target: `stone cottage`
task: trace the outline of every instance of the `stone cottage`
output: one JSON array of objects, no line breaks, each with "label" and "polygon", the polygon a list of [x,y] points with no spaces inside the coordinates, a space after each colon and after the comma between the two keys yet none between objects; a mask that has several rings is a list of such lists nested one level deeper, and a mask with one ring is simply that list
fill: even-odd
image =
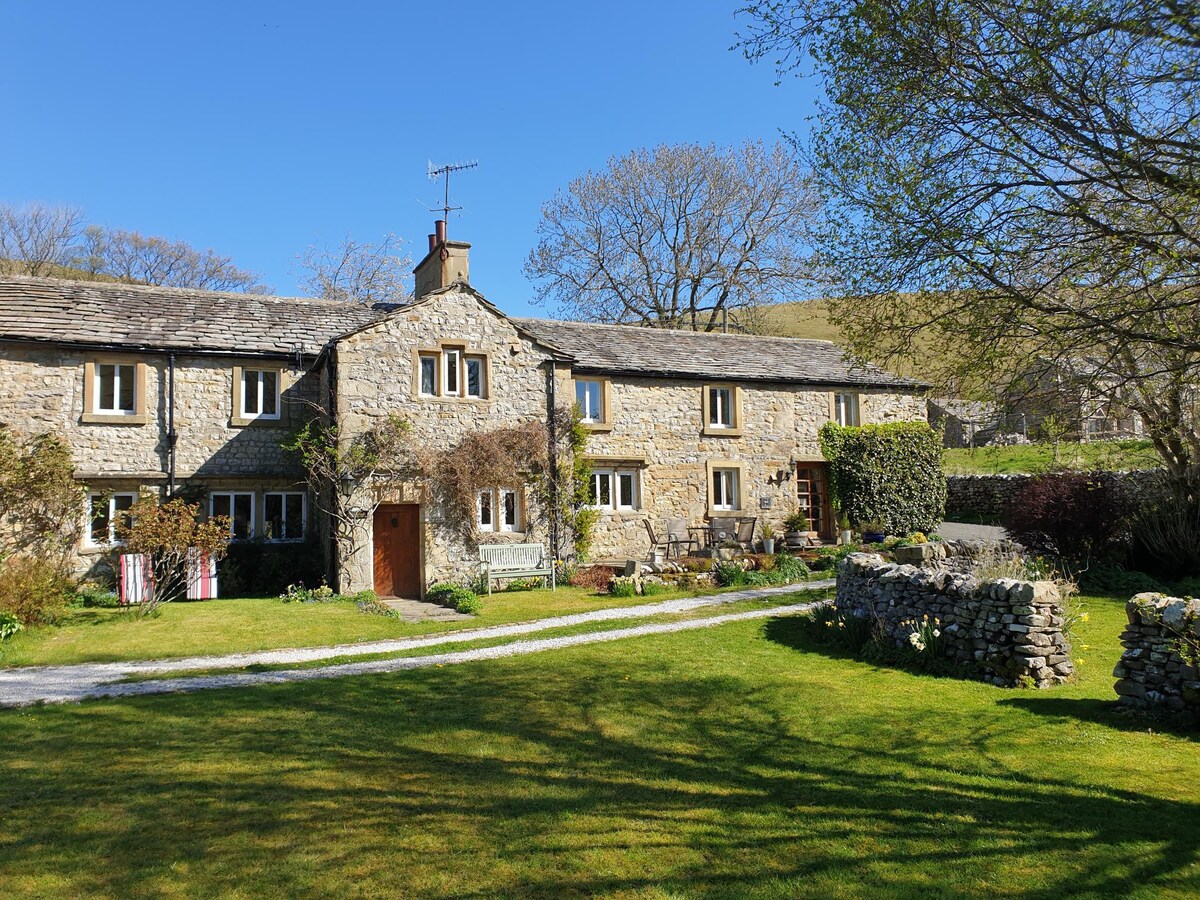
[{"label": "stone cottage", "polygon": [[342,502],[361,515],[363,540],[339,539],[304,486],[303,472],[280,443],[313,415],[337,422],[342,440],[350,440],[392,413],[410,422],[414,442],[436,454],[472,433],[532,420],[546,423],[554,409],[578,403],[588,433],[593,495],[600,514],[592,555],[597,558],[644,557],[649,549],[646,519],[660,532],[669,517],[697,526],[716,516],[750,517],[774,524],[801,508],[825,538],[835,533],[816,431],[830,419],[846,424],[924,419],[922,386],[873,367],[852,366],[837,346],[821,341],[660,330],[509,317],[469,284],[469,244],[431,237],[429,252],[415,269],[415,298],[409,305],[368,307],[326,301],[24,277],[0,278],[0,420],[21,432],[55,431],[68,438],[91,505],[78,555],[84,569],[110,547],[116,520],[143,489],[198,498],[206,514],[229,516],[233,541],[315,542],[328,561],[329,576],[344,591],[373,588],[382,595],[419,596],[434,580],[466,577],[476,570],[477,544],[508,540],[542,541],[535,500],[518,474],[479,493],[472,536],[445,521],[443,500],[418,475],[352,487]]}]

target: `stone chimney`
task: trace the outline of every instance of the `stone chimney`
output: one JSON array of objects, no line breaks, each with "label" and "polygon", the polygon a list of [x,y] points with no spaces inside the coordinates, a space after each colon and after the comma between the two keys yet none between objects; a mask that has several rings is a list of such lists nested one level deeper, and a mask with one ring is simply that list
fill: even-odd
[{"label": "stone chimney", "polygon": [[438,219],[435,223],[435,233],[428,235],[429,251],[414,269],[415,282],[414,297],[419,300],[428,293],[448,286],[456,281],[469,282],[469,251],[471,244],[464,242],[450,241],[446,239],[446,222]]}]

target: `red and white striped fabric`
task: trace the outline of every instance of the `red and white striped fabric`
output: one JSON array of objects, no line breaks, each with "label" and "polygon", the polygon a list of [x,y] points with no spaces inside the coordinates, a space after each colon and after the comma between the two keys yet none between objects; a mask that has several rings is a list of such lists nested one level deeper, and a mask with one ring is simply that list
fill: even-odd
[{"label": "red and white striped fabric", "polygon": [[188,550],[187,561],[187,600],[201,600],[217,598],[218,593],[216,562],[212,557],[195,548]]},{"label": "red and white striped fabric", "polygon": [[153,580],[148,560],[144,554],[122,554],[119,558],[119,571],[118,575],[119,599],[123,605],[135,605],[143,603],[153,595]]}]

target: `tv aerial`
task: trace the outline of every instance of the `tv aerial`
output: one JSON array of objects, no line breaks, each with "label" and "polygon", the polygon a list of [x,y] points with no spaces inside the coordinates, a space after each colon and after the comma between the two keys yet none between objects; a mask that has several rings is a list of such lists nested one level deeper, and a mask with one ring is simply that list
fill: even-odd
[{"label": "tv aerial", "polygon": [[442,207],[429,207],[431,212],[441,209],[443,216],[443,221],[448,222],[450,212],[464,209],[460,206],[452,206],[450,202],[450,177],[452,173],[478,168],[478,162],[473,160],[467,162],[453,163],[436,166],[432,161],[428,162],[428,176],[431,181],[435,181],[441,177],[445,177],[444,202]]}]

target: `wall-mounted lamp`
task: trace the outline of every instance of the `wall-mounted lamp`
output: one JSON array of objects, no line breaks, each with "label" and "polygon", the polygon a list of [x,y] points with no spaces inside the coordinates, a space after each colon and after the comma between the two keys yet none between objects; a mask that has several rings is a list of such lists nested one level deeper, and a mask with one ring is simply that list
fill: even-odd
[{"label": "wall-mounted lamp", "polygon": [[338,486],[343,497],[349,498],[353,493],[356,486],[356,480],[350,472],[343,472],[338,479]]}]

